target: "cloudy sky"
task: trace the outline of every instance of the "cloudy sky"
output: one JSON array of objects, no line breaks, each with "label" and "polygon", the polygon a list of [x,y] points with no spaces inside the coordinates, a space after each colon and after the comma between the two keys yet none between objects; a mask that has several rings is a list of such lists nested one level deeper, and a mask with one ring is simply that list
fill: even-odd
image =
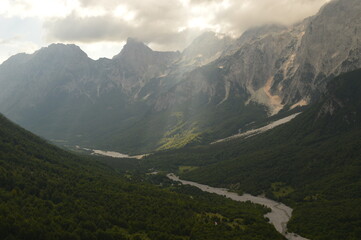
[{"label": "cloudy sky", "polygon": [[215,31],[229,34],[237,38],[248,27],[271,23],[292,24],[316,13],[328,0],[45,0],[0,0],[0,64],[12,55],[21,52],[31,53],[40,48],[55,42],[74,43],[80,46],[88,55],[94,59],[101,57],[111,57],[119,52],[124,44],[127,37],[133,37],[145,42],[155,50],[181,50],[196,36],[205,31]]}]

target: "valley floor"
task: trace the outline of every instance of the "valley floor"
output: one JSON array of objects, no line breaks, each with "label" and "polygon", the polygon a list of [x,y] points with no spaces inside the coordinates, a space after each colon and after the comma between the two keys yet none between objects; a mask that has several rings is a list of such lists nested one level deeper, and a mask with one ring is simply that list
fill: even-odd
[{"label": "valley floor", "polygon": [[284,204],[261,196],[255,196],[248,194],[239,195],[233,192],[229,192],[228,189],[212,187],[207,185],[201,184],[195,182],[183,180],[177,176],[173,174],[168,174],[167,177],[174,181],[180,182],[185,185],[190,185],[198,188],[205,192],[214,193],[231,199],[235,201],[245,202],[248,201],[265,206],[272,210],[264,216],[269,219],[270,223],[273,224],[277,231],[284,235],[287,239],[292,240],[308,240],[294,233],[287,232],[287,223],[290,219],[292,214],[292,209]]}]

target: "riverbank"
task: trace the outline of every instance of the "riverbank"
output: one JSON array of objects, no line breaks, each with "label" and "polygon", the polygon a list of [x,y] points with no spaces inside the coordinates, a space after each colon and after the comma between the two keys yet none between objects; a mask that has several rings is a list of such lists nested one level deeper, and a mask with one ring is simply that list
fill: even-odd
[{"label": "riverbank", "polygon": [[276,229],[279,232],[283,235],[289,240],[309,240],[298,235],[294,233],[287,233],[287,224],[290,219],[292,215],[292,209],[284,204],[264,197],[255,196],[248,194],[239,195],[235,193],[231,192],[224,188],[217,188],[194,182],[182,180],[177,176],[171,173],[166,176],[171,180],[180,182],[185,185],[190,185],[198,188],[206,192],[213,193],[224,196],[233,200],[243,202],[249,201],[253,203],[263,205],[271,209],[271,212],[267,213],[265,216]]},{"label": "riverbank", "polygon": [[113,151],[96,150],[87,148],[79,147],[81,146],[76,146],[76,150],[77,149],[83,150],[88,152],[92,155],[105,156],[115,158],[126,158],[141,159],[146,156],[147,156],[147,154],[139,155],[133,155],[133,156],[126,154],[121,153]]}]

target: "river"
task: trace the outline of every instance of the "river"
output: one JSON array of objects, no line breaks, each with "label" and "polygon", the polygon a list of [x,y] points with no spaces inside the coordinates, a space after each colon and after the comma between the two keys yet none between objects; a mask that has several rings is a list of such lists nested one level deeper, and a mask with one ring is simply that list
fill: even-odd
[{"label": "river", "polygon": [[76,149],[80,149],[85,151],[90,152],[91,155],[95,155],[106,156],[116,158],[126,158],[141,159],[150,154],[137,155],[133,155],[133,156],[117,152],[113,151],[96,150],[87,148],[81,147],[77,145],[76,144]]},{"label": "river", "polygon": [[298,235],[294,233],[287,233],[287,224],[292,214],[292,209],[284,204],[264,197],[249,195],[251,194],[244,194],[240,196],[236,193],[230,192],[226,189],[222,188],[217,188],[194,182],[182,180],[177,176],[171,173],[166,176],[171,180],[181,182],[182,184],[189,185],[196,187],[206,192],[213,193],[224,196],[233,200],[242,202],[249,201],[253,203],[263,205],[271,209],[271,211],[264,216],[269,219],[271,224],[273,224],[277,231],[283,235],[289,240],[309,240]]}]

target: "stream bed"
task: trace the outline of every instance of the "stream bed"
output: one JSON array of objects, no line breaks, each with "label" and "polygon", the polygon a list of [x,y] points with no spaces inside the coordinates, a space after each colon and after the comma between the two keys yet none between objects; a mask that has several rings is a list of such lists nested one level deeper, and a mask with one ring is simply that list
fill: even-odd
[{"label": "stream bed", "polygon": [[248,194],[239,195],[233,192],[229,192],[228,189],[222,188],[217,188],[194,182],[190,181],[182,180],[177,176],[171,173],[166,176],[171,180],[180,182],[185,185],[190,185],[198,188],[206,192],[213,193],[224,196],[233,200],[243,202],[249,201],[253,203],[263,205],[271,209],[271,211],[265,215],[270,221],[270,222],[276,229],[279,232],[283,235],[289,240],[309,240],[298,235],[294,233],[289,233],[287,230],[287,224],[290,219],[292,215],[292,209],[284,204],[261,196],[255,196]]}]

